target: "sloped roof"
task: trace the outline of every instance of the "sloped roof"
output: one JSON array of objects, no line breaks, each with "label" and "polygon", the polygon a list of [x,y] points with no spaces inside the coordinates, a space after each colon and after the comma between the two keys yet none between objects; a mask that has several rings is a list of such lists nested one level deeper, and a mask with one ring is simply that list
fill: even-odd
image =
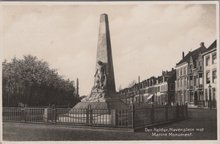
[{"label": "sloped roof", "polygon": [[194,64],[197,58],[198,58],[199,54],[205,52],[207,50],[206,47],[202,46],[199,48],[198,48],[191,52],[190,50],[187,55],[176,64],[177,65],[181,64],[185,62],[189,63],[190,59],[190,57],[192,57]]},{"label": "sloped roof", "polygon": [[215,40],[207,49],[205,52],[209,51],[217,47],[217,40]]}]

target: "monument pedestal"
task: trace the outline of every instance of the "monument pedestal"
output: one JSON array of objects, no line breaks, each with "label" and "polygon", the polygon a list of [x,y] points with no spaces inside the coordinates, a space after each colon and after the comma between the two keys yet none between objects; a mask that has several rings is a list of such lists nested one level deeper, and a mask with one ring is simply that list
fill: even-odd
[{"label": "monument pedestal", "polygon": [[90,96],[83,99],[82,102],[87,102],[85,101],[94,102],[105,102],[106,100],[106,91],[101,89],[92,89]]},{"label": "monument pedestal", "polygon": [[114,109],[119,110],[126,109],[130,108],[124,103],[120,100],[118,99],[114,99],[110,98],[112,99],[108,99],[102,102],[92,102],[88,101],[80,102],[75,105],[73,109],[86,109],[90,106],[91,109],[95,109],[108,110]]}]

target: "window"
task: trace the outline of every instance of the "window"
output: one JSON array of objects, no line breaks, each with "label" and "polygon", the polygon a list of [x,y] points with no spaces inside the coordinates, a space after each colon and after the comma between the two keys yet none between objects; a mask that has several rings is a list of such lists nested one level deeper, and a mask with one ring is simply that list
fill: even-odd
[{"label": "window", "polygon": [[217,99],[215,98],[216,94],[216,89],[214,88],[212,88],[213,94],[213,100]]},{"label": "window", "polygon": [[216,71],[215,69],[213,72],[212,70],[212,82],[215,83],[216,83],[217,78]]},{"label": "window", "polygon": [[202,85],[203,84],[202,80],[203,82],[203,78],[201,76],[199,79],[199,85]]},{"label": "window", "polygon": [[203,91],[199,91],[199,100],[203,100]]},{"label": "window", "polygon": [[183,75],[187,74],[185,72],[185,66],[183,69]]},{"label": "window", "polygon": [[179,83],[180,89],[182,86],[182,82],[180,78]]},{"label": "window", "polygon": [[190,102],[193,102],[193,93],[194,92],[190,91]]},{"label": "window", "polygon": [[188,71],[190,73],[192,73],[193,66],[191,65],[190,64]]},{"label": "window", "polygon": [[184,81],[184,77],[182,80],[182,86],[185,87]]},{"label": "window", "polygon": [[185,78],[183,76],[182,81],[182,87],[186,86],[185,85],[184,80]]},{"label": "window", "polygon": [[180,70],[180,74],[182,77],[182,67]]},{"label": "window", "polygon": [[217,60],[216,59],[216,54],[215,52],[212,56],[212,64],[215,64]]},{"label": "window", "polygon": [[206,73],[206,82],[207,84],[210,83],[210,72],[208,70]]},{"label": "window", "polygon": [[179,75],[179,70],[176,70],[177,78]]},{"label": "window", "polygon": [[195,87],[197,85],[196,81],[197,81],[196,77],[194,77],[194,83],[193,83]]},{"label": "window", "polygon": [[176,84],[178,90],[179,87],[179,83],[177,79]]},{"label": "window", "polygon": [[209,64],[210,58],[208,55],[206,58],[206,66],[210,65]]},{"label": "window", "polygon": [[205,90],[205,99],[207,102],[208,98],[208,93],[206,88]]},{"label": "window", "polygon": [[202,70],[202,62],[200,60],[198,63],[198,69],[201,70]]},{"label": "window", "polygon": [[186,78],[184,78],[184,86],[186,86]]},{"label": "window", "polygon": [[200,85],[199,84],[199,79],[197,75],[196,80],[196,86]]}]

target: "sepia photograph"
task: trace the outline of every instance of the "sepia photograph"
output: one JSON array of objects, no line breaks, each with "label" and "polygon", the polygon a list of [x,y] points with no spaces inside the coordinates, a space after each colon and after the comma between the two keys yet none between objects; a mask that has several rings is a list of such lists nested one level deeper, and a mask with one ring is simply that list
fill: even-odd
[{"label": "sepia photograph", "polygon": [[136,2],[132,1],[108,2],[0,2],[0,38],[2,83],[1,112],[2,142],[42,142],[59,141],[63,142],[86,141],[122,141],[133,142],[137,141],[150,142],[188,141],[218,143],[218,125],[217,110],[219,106],[219,7],[219,3],[215,1],[180,2],[164,1],[156,2],[150,1]]}]

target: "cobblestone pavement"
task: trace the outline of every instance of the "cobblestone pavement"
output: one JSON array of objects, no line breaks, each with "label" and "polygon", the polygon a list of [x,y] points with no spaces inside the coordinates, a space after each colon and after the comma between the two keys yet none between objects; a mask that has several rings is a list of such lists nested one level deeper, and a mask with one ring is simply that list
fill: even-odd
[{"label": "cobblestone pavement", "polygon": [[61,126],[38,124],[15,123],[5,122],[3,124],[3,140],[6,141],[40,141],[56,140],[61,141],[74,140],[72,141],[85,140],[172,140],[197,140],[201,139],[208,140],[215,140],[217,137],[217,133],[216,110],[201,110],[197,109],[197,110],[194,109],[189,111],[189,114],[191,118],[187,120],[165,125],[147,129],[148,133],[143,129],[136,132],[109,131],[104,131],[101,129],[97,129],[91,130],[93,129],[77,128],[72,128],[65,126]]}]

